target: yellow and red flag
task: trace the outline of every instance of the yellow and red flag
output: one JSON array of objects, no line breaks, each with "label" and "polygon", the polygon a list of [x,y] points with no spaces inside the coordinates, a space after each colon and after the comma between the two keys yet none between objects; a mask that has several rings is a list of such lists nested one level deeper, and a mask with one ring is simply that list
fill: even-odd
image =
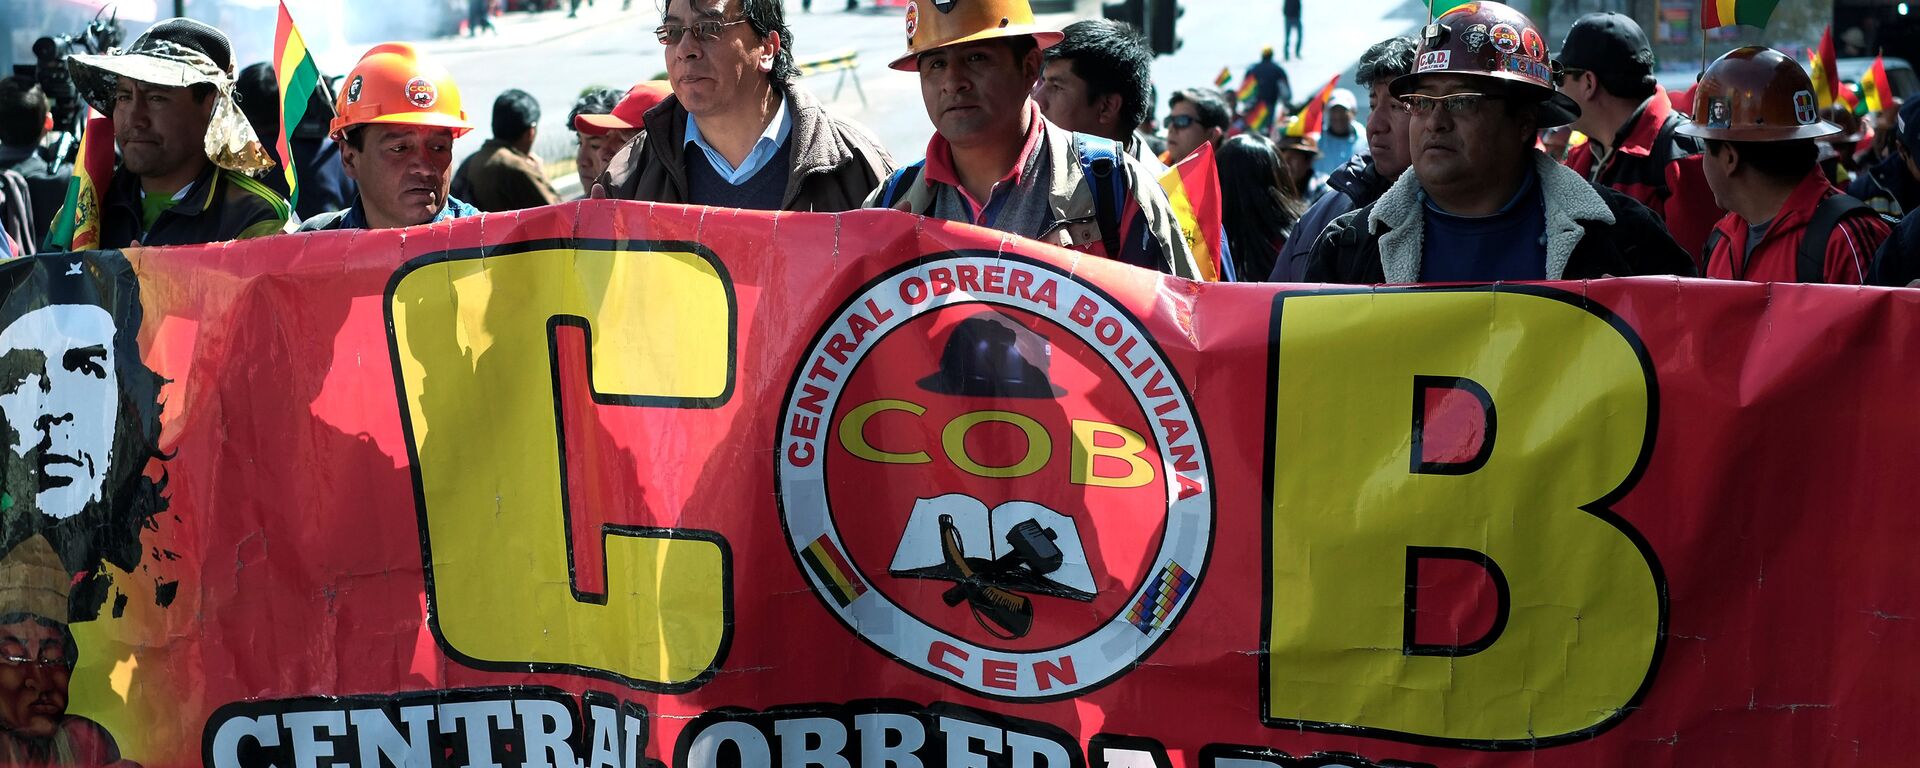
[{"label": "yellow and red flag", "polygon": [[1299,113],[1287,126],[1286,135],[1292,137],[1316,136],[1321,133],[1326,103],[1337,86],[1340,77],[1337,73],[1319,91],[1316,95],[1303,105]]},{"label": "yellow and red flag", "polygon": [[1160,183],[1167,194],[1173,212],[1192,251],[1202,279],[1211,282],[1220,281],[1225,273],[1223,259],[1222,197],[1211,143],[1202,143],[1200,147],[1161,176]]},{"label": "yellow and red flag", "polygon": [[1819,108],[1824,109],[1834,104],[1839,94],[1839,82],[1835,64],[1837,58],[1829,25],[1824,31],[1818,51],[1808,50],[1808,54],[1811,66],[1809,72]]},{"label": "yellow and red flag", "polygon": [[1703,30],[1713,29],[1734,24],[1765,28],[1780,0],[1703,0],[1701,7],[1701,20],[1700,25]]},{"label": "yellow and red flag", "polygon": [[1231,69],[1225,66],[1215,78],[1216,87],[1221,88],[1225,88],[1232,79]]},{"label": "yellow and red flag", "polygon": [[1872,112],[1879,112],[1893,108],[1894,97],[1889,84],[1882,56],[1877,55],[1873,62],[1860,80],[1860,85],[1863,92],[1865,110]]},{"label": "yellow and red flag", "polygon": [[1860,96],[1853,86],[1843,80],[1838,86],[1837,105],[1854,114],[1863,114],[1865,110]]},{"label": "yellow and red flag", "polygon": [[293,21],[283,0],[279,7],[273,56],[273,64],[280,95],[281,132],[277,139],[278,151],[289,192],[287,197],[290,205],[297,203],[299,192],[296,169],[290,149],[291,136],[305,116],[314,92],[322,82],[316,65]]},{"label": "yellow and red flag", "polygon": [[89,108],[89,117],[85,126],[63,206],[51,225],[45,241],[48,250],[63,251],[81,251],[100,248],[100,228],[107,187],[113,175],[116,158],[113,122],[109,117]]}]

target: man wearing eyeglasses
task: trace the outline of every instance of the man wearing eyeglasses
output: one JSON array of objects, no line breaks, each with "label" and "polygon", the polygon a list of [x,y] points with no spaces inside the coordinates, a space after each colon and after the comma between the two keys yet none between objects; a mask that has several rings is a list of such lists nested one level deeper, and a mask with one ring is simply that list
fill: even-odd
[{"label": "man wearing eyeglasses", "polygon": [[905,13],[908,53],[889,64],[893,69],[917,73],[927,114],[936,128],[923,161],[896,171],[867,202],[868,207],[887,207],[947,220],[974,224],[1187,278],[1199,275],[1193,257],[1157,178],[1113,139],[1065,130],[1048,122],[1030,97],[1044,70],[1042,51],[1062,41],[1063,33],[1037,27],[1027,0],[938,0],[940,8],[911,0]]},{"label": "man wearing eyeglasses", "polygon": [[799,74],[791,50],[792,39],[780,0],[669,0],[656,35],[664,48],[672,95],[644,116],[644,131],[615,155],[597,186],[609,198],[765,210],[837,212],[855,209],[892,169],[891,158],[866,129],[831,115],[793,79]]},{"label": "man wearing eyeglasses", "polygon": [[1630,16],[1609,12],[1584,15],[1570,29],[1558,54],[1557,89],[1578,104],[1581,113],[1571,126],[1590,140],[1569,150],[1564,164],[1590,180],[1630,196],[1659,214],[1676,241],[1703,265],[1702,247],[1710,230],[1724,213],[1716,206],[1702,168],[1701,142],[1675,132],[1687,119],[1672,108],[1670,97],[1653,76],[1655,59],[1645,32]]},{"label": "man wearing eyeglasses", "polygon": [[1538,130],[1568,124],[1579,116],[1579,107],[1552,87],[1548,50],[1529,18],[1502,3],[1484,1],[1456,7],[1425,28],[1412,73],[1395,79],[1389,89],[1407,108],[1412,167],[1375,202],[1339,218],[1323,233],[1310,254],[1305,277],[1310,282],[1361,283],[1470,282],[1579,279],[1650,274],[1693,274],[1693,263],[1648,208],[1622,194],[1593,184],[1534,149]]}]

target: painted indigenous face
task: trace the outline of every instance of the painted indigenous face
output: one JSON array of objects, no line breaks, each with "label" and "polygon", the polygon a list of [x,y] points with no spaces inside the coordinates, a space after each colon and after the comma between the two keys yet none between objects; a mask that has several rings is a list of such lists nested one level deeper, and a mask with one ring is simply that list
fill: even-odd
[{"label": "painted indigenous face", "polygon": [[5,460],[24,463],[26,472],[8,475],[32,477],[34,505],[40,513],[57,520],[72,518],[104,497],[118,410],[118,382],[113,349],[114,323],[108,311],[92,305],[53,305],[27,313],[0,332],[0,410],[8,429],[10,453]]},{"label": "painted indigenous face", "polygon": [[66,644],[61,629],[30,617],[0,626],[0,732],[43,738],[53,737],[66,713],[71,660],[66,658]]}]

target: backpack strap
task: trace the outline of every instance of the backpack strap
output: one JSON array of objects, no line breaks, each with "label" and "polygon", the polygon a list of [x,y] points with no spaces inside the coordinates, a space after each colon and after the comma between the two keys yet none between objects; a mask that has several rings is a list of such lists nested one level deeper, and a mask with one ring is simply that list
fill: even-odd
[{"label": "backpack strap", "polygon": [[1864,215],[1879,215],[1869,205],[1845,193],[1825,197],[1815,208],[1797,252],[1796,265],[1796,281],[1804,283],[1826,283],[1824,269],[1827,244],[1835,228],[1846,218]]},{"label": "backpack strap", "polygon": [[1093,194],[1096,220],[1101,233],[1103,247],[1108,258],[1119,259],[1121,255],[1120,219],[1122,207],[1129,193],[1126,177],[1120,166],[1118,143],[1110,139],[1075,132],[1074,146],[1085,181]]},{"label": "backpack strap", "polygon": [[892,208],[898,203],[900,195],[920,176],[925,159],[897,169],[889,175],[880,198],[880,207]]}]

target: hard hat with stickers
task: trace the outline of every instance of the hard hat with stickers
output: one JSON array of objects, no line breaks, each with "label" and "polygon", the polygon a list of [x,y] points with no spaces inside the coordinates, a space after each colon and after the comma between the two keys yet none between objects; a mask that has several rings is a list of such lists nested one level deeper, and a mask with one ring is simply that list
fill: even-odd
[{"label": "hard hat with stickers", "polygon": [[1810,77],[1793,58],[1770,48],[1751,46],[1730,51],[1709,65],[1697,86],[1693,120],[1675,129],[1680,134],[1717,140],[1770,142],[1820,138],[1842,132],[1841,127],[1820,117]]},{"label": "hard hat with stickers", "polygon": [[1467,2],[1444,12],[1423,30],[1413,73],[1394,79],[1389,88],[1396,97],[1412,92],[1423,78],[1437,74],[1464,75],[1498,82],[1509,98],[1522,98],[1537,102],[1541,129],[1569,124],[1580,115],[1578,105],[1554,87],[1554,66],[1548,49],[1534,22],[1517,10],[1496,1]]}]

